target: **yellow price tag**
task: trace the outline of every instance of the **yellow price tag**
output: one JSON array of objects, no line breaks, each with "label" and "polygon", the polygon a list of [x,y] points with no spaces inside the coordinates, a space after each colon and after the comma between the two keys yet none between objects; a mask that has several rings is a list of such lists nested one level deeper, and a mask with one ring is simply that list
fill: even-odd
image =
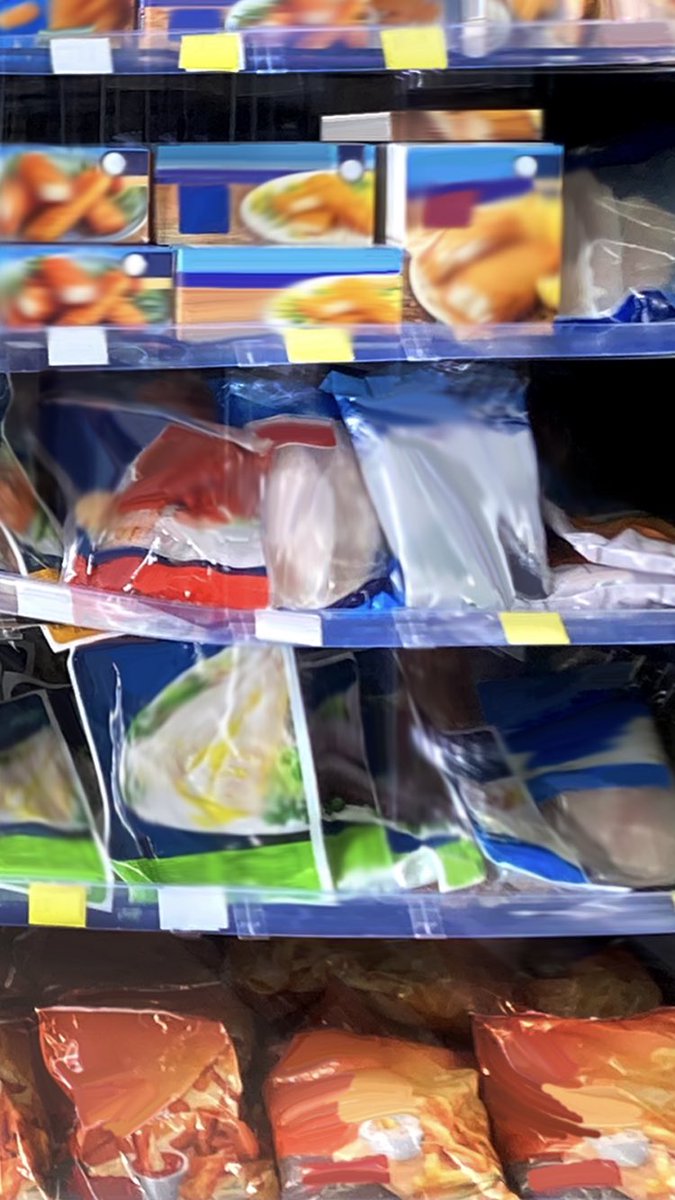
[{"label": "yellow price tag", "polygon": [[55,926],[84,928],[86,924],[87,896],[85,887],[81,885],[46,883],[33,883],[29,886],[28,901],[28,920],[30,925]]},{"label": "yellow price tag", "polygon": [[288,329],[284,335],[287,358],[290,363],[333,363],[354,361],[354,351],[350,333],[345,329],[325,327],[327,328],[297,329]]},{"label": "yellow price tag", "polygon": [[527,612],[501,612],[499,617],[507,643],[513,645],[568,645],[571,640],[560,614],[552,612],[533,613]]},{"label": "yellow price tag", "polygon": [[224,33],[213,34],[182,35],[179,56],[179,68],[190,71],[236,72],[244,67],[244,52],[240,33]]},{"label": "yellow price tag", "polygon": [[386,67],[391,70],[401,70],[446,69],[448,65],[448,53],[444,30],[440,25],[392,28],[381,30],[381,43]]}]

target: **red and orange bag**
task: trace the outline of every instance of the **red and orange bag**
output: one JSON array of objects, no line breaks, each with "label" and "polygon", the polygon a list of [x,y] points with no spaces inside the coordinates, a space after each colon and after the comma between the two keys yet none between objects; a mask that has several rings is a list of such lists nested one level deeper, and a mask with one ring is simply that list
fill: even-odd
[{"label": "red and orange bag", "polygon": [[0,1195],[3,1200],[42,1200],[49,1192],[48,1179],[55,1165],[39,1073],[37,1037],[34,1021],[28,1018],[0,1019]]},{"label": "red and orange bag", "polygon": [[624,1197],[628,1200],[671,1200],[675,1193],[675,1009],[661,1009],[651,1013],[615,1020],[585,1020],[534,1015],[475,1018],[475,1047],[483,1073],[483,1095],[491,1117],[495,1142],[513,1185],[526,1197],[573,1196]]},{"label": "red and orange bag", "polygon": [[291,1042],[267,1082],[265,1092],[285,1200],[297,1200],[331,1194],[423,1200],[486,1198],[501,1200],[508,1195],[499,1164],[489,1139],[487,1116],[478,1095],[478,1072],[458,1065],[451,1051],[390,1038],[363,1036],[330,1029],[299,1034]]}]

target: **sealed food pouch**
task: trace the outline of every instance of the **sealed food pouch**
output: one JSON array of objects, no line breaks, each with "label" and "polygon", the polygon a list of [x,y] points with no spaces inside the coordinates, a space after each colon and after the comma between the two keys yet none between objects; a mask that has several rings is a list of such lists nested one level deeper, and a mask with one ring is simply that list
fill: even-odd
[{"label": "sealed food pouch", "polygon": [[300,677],[319,789],[326,850],[336,888],[352,891],[431,887],[447,891],[481,882],[485,875],[484,860],[474,840],[470,825],[455,802],[437,762],[438,750],[419,719],[393,652],[381,650],[355,652],[335,650],[299,654]]},{"label": "sealed food pouch", "polygon": [[545,519],[550,528],[587,562],[632,573],[625,578],[625,586],[640,585],[641,576],[646,576],[644,587],[665,588],[675,574],[675,524],[659,516],[636,512],[591,515],[567,513],[548,500],[544,506]]},{"label": "sealed food pouch", "polygon": [[451,1051],[390,1038],[362,1036],[330,1029],[299,1034],[291,1042],[268,1079],[265,1090],[284,1198],[294,1200],[333,1195],[398,1197],[402,1200],[503,1199],[510,1195],[504,1183],[499,1162],[490,1141],[487,1116],[478,1095],[478,1073],[460,1065]]},{"label": "sealed food pouch", "polygon": [[44,1072],[39,1054],[37,1031],[34,1018],[22,1017],[6,1017],[0,1020],[0,1118],[2,1134],[0,1141],[0,1194],[7,1200],[45,1200],[54,1193],[53,1181],[56,1159],[48,1115],[48,1101],[47,1088],[51,1082]]},{"label": "sealed food pouch", "polygon": [[525,382],[517,372],[507,366],[472,363],[435,367],[390,368],[365,375],[331,372],[324,385],[337,399],[355,447],[363,475],[399,570],[395,574],[403,601],[411,607],[445,607],[452,610],[510,608],[518,602],[544,598],[549,587],[544,532],[539,510],[537,461],[525,405]]},{"label": "sealed food pouch", "polygon": [[224,1022],[158,1008],[64,1006],[39,1010],[41,1048],[46,1067],[70,1102],[70,1147],[73,1160],[71,1191],[101,1200],[116,1193],[132,1200],[205,1200],[250,1194],[272,1200],[276,1191],[273,1167],[261,1159],[257,1138],[241,1117],[242,1083],[236,1051]]},{"label": "sealed food pouch", "polygon": [[675,1115],[673,1065],[675,1061],[675,1009],[665,1009],[617,1020],[583,1020],[531,1014],[474,1019],[474,1040],[482,1074],[482,1094],[489,1113],[496,1144],[510,1180],[522,1197],[592,1196],[598,1200],[671,1200],[675,1186]]},{"label": "sealed food pouch", "polygon": [[617,662],[481,684],[479,690],[486,718],[501,734],[515,775],[527,791],[541,819],[592,883],[636,888],[670,886],[675,880],[675,783],[650,710],[632,681],[632,664]]},{"label": "sealed food pouch", "polygon": [[188,643],[118,640],[78,648],[70,660],[74,686],[95,759],[108,818],[109,854],[120,877],[130,882],[218,884],[318,890],[331,885],[324,859],[312,763],[307,759],[304,721],[291,653],[278,646],[207,647]]},{"label": "sealed food pouch", "polygon": [[6,416],[12,397],[12,390],[7,376],[0,376],[0,570],[26,575],[31,573],[53,569],[60,565],[62,554],[62,538],[56,522],[39,497],[26,471],[7,441],[5,426]]}]

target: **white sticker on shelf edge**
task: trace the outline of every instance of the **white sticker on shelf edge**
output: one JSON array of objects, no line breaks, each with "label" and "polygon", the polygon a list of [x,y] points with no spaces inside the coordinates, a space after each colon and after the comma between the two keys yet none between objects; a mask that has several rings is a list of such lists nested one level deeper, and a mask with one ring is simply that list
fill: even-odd
[{"label": "white sticker on shelf edge", "polygon": [[259,641],[276,642],[292,645],[323,646],[323,634],[321,616],[315,613],[289,612],[278,610],[256,610],[255,615],[255,636]]},{"label": "white sticker on shelf edge", "polygon": [[97,326],[85,327],[57,327],[47,329],[47,349],[49,365],[53,367],[92,366],[104,366],[108,364],[108,349],[105,329]]},{"label": "white sticker on shelf edge", "polygon": [[182,932],[214,932],[228,929],[229,919],[226,893],[222,887],[212,886],[178,886],[160,885],[157,889],[157,900],[160,928],[165,931]]},{"label": "white sticker on shelf edge", "polygon": [[19,615],[33,618],[40,621],[70,625],[74,624],[73,597],[67,586],[47,586],[42,582],[23,577],[16,579],[13,585],[16,598],[17,611]]},{"label": "white sticker on shelf edge", "polygon": [[88,36],[79,38],[63,37],[55,37],[50,40],[50,52],[52,72],[59,75],[86,74],[113,74],[113,64],[111,46],[109,38]]}]

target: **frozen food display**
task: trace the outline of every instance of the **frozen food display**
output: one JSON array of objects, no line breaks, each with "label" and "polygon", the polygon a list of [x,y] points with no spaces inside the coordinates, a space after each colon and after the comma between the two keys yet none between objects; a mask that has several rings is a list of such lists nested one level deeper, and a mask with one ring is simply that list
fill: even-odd
[{"label": "frozen food display", "polygon": [[180,247],[176,250],[176,318],[179,323],[205,325],[210,322],[263,323],[275,328],[329,324],[350,325],[386,325],[401,321],[401,251],[383,246],[364,247],[360,249],[299,246],[293,247]]},{"label": "frozen food display", "polygon": [[0,152],[0,239],[13,242],[146,242],[148,238],[149,175],[149,154],[147,150],[110,147],[19,147],[5,145]]},{"label": "frozen food display", "polygon": [[49,325],[75,326],[114,325],[133,327],[165,322],[172,318],[172,252],[154,247],[144,247],[142,251],[110,246],[71,247],[59,246],[14,246],[0,246],[0,323],[11,328],[26,328]]},{"label": "frozen food display", "polygon": [[321,117],[321,139],[325,142],[360,142],[372,139],[378,142],[446,142],[541,141],[543,111],[535,109],[496,109],[438,110],[406,109],[399,111],[391,111],[327,115]]},{"label": "frozen food display", "polygon": [[[108,818],[109,854],[119,875],[126,880],[172,883],[228,883],[233,886],[277,886],[319,890],[330,883],[323,867],[323,848],[317,841],[318,823],[312,812],[314,802],[311,766],[301,763],[295,722],[303,716],[291,702],[296,690],[293,660],[285,649],[273,646],[199,647],[186,644],[124,640],[77,648],[72,658],[73,682],[96,761]],[[115,726],[108,720],[112,704],[121,715]]]},{"label": "frozen food display", "polygon": [[448,324],[480,325],[552,318],[559,305],[559,276],[562,250],[561,149],[553,145],[503,144],[499,145],[450,146],[394,145],[386,148],[386,236],[389,243],[405,247],[409,254],[404,309],[405,320],[433,319]]},{"label": "frozen food display", "polygon": [[324,386],[336,396],[356,449],[363,475],[399,569],[396,579],[406,605],[460,610],[471,608],[512,608],[517,600],[543,599],[549,586],[544,534],[539,508],[536,455],[525,406],[525,378],[508,366],[471,363],[404,369],[395,366],[366,374],[331,373]]},{"label": "frozen food display", "polygon": [[367,246],[374,242],[375,176],[374,148],[367,146],[323,146],[317,143],[222,144],[159,146],[155,157],[155,238],[161,243],[267,243],[285,245]]}]

